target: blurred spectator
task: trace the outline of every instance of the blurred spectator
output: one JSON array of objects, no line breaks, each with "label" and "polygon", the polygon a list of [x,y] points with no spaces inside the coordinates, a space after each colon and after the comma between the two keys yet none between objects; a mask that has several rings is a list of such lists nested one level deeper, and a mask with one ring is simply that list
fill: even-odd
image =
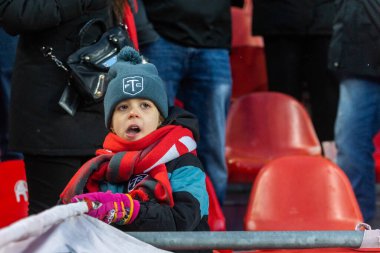
[{"label": "blurred spectator", "polygon": [[[282,92],[288,94],[305,103],[310,111],[317,134],[321,143],[334,141],[334,129],[339,93],[338,82],[327,68],[327,61],[328,49],[331,37],[334,8],[333,0],[292,0],[286,1],[260,0],[253,0],[253,34],[263,36],[267,67],[269,90]],[[326,148],[332,145],[322,145]]]},{"label": "blurred spectator", "polygon": [[376,203],[376,195],[374,161],[372,155],[374,151],[373,138],[380,129],[380,14],[380,0],[372,0],[352,1],[336,0],[337,10],[329,55],[329,67],[338,74],[340,81],[340,96],[335,131],[335,138],[338,152],[337,163],[347,174],[351,182],[362,212],[366,222],[371,222],[375,215]]},{"label": "blurred spectator", "polygon": [[[72,53],[78,49],[78,32],[88,20],[96,18],[104,20],[108,27],[125,20],[123,10],[126,0],[105,1],[101,0],[61,0],[53,1],[48,4],[42,0],[14,0],[2,2],[0,6],[0,23],[9,34],[20,34],[12,81],[11,109],[10,118],[10,149],[24,153],[29,190],[30,204],[30,213],[37,213],[56,204],[60,193],[79,167],[86,161],[94,155],[96,149],[101,147],[102,142],[106,134],[106,129],[104,125],[103,106],[102,102],[91,104],[80,103],[75,116],[68,115],[58,104],[61,96],[68,83],[69,75],[41,52],[42,46],[53,47],[53,53],[59,60],[64,61]],[[98,33],[93,36],[102,35]]]},{"label": "blurred spectator", "polygon": [[[192,1],[169,1],[165,2],[159,1],[143,0],[148,20],[145,27],[149,26],[149,20],[152,24],[157,35],[151,33],[151,43],[143,42],[139,45],[141,52],[150,62],[156,65],[161,77],[165,81],[170,105],[174,104],[176,97],[183,103],[184,108],[196,115],[199,121],[200,129],[200,140],[198,148],[198,154],[214,186],[219,201],[223,203],[227,185],[227,169],[225,161],[225,122],[230,100],[232,82],[229,55],[229,49],[231,45],[231,26],[230,1],[226,0]],[[154,36],[158,37],[155,41]]]},{"label": "blurred spectator", "polygon": [[12,69],[14,62],[16,52],[17,42],[18,41],[16,36],[12,36],[6,33],[3,28],[0,28],[0,113],[1,117],[0,132],[0,161],[21,158],[21,155],[13,152],[8,152],[8,133],[9,111],[10,97],[11,81]]}]

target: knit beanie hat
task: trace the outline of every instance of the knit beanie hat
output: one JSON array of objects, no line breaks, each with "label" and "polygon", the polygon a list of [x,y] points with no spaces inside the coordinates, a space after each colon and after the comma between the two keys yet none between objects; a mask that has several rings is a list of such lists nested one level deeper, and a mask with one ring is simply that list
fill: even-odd
[{"label": "knit beanie hat", "polygon": [[142,62],[142,58],[138,52],[133,48],[129,46],[125,46],[118,55],[117,61],[110,69],[107,76],[108,82],[108,87],[104,99],[105,124],[108,129],[110,128],[112,116],[115,108],[117,104],[124,100],[135,98],[147,99],[153,102],[161,114],[165,119],[168,115],[168,105],[167,96],[163,82],[159,76],[156,67],[152,64]]}]

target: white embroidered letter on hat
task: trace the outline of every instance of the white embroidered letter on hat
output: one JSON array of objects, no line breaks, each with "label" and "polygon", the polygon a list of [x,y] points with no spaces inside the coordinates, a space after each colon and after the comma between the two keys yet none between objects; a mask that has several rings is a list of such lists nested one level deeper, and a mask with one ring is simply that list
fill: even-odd
[{"label": "white embroidered letter on hat", "polygon": [[132,77],[127,77],[123,79],[123,91],[125,94],[134,95],[135,95],[143,91],[143,77],[139,76],[136,76]]}]

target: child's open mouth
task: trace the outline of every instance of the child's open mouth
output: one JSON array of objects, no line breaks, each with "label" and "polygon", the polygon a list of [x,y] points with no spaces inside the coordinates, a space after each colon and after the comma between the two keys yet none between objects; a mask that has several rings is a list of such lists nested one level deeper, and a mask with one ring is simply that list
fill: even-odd
[{"label": "child's open mouth", "polygon": [[139,126],[135,125],[132,125],[128,127],[127,130],[127,134],[131,134],[133,135],[139,133],[141,130]]}]

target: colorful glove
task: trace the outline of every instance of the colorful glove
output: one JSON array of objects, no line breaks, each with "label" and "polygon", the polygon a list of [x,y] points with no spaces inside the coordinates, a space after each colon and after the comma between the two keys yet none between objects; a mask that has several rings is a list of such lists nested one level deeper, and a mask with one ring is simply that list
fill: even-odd
[{"label": "colorful glove", "polygon": [[89,211],[87,214],[104,222],[108,224],[115,223],[120,225],[124,225],[132,223],[136,218],[138,214],[140,209],[140,205],[139,201],[135,200],[128,194],[117,193],[113,193],[110,191],[105,192],[96,192],[83,194],[75,196],[71,201],[72,203],[82,201],[86,201],[89,207]]}]

